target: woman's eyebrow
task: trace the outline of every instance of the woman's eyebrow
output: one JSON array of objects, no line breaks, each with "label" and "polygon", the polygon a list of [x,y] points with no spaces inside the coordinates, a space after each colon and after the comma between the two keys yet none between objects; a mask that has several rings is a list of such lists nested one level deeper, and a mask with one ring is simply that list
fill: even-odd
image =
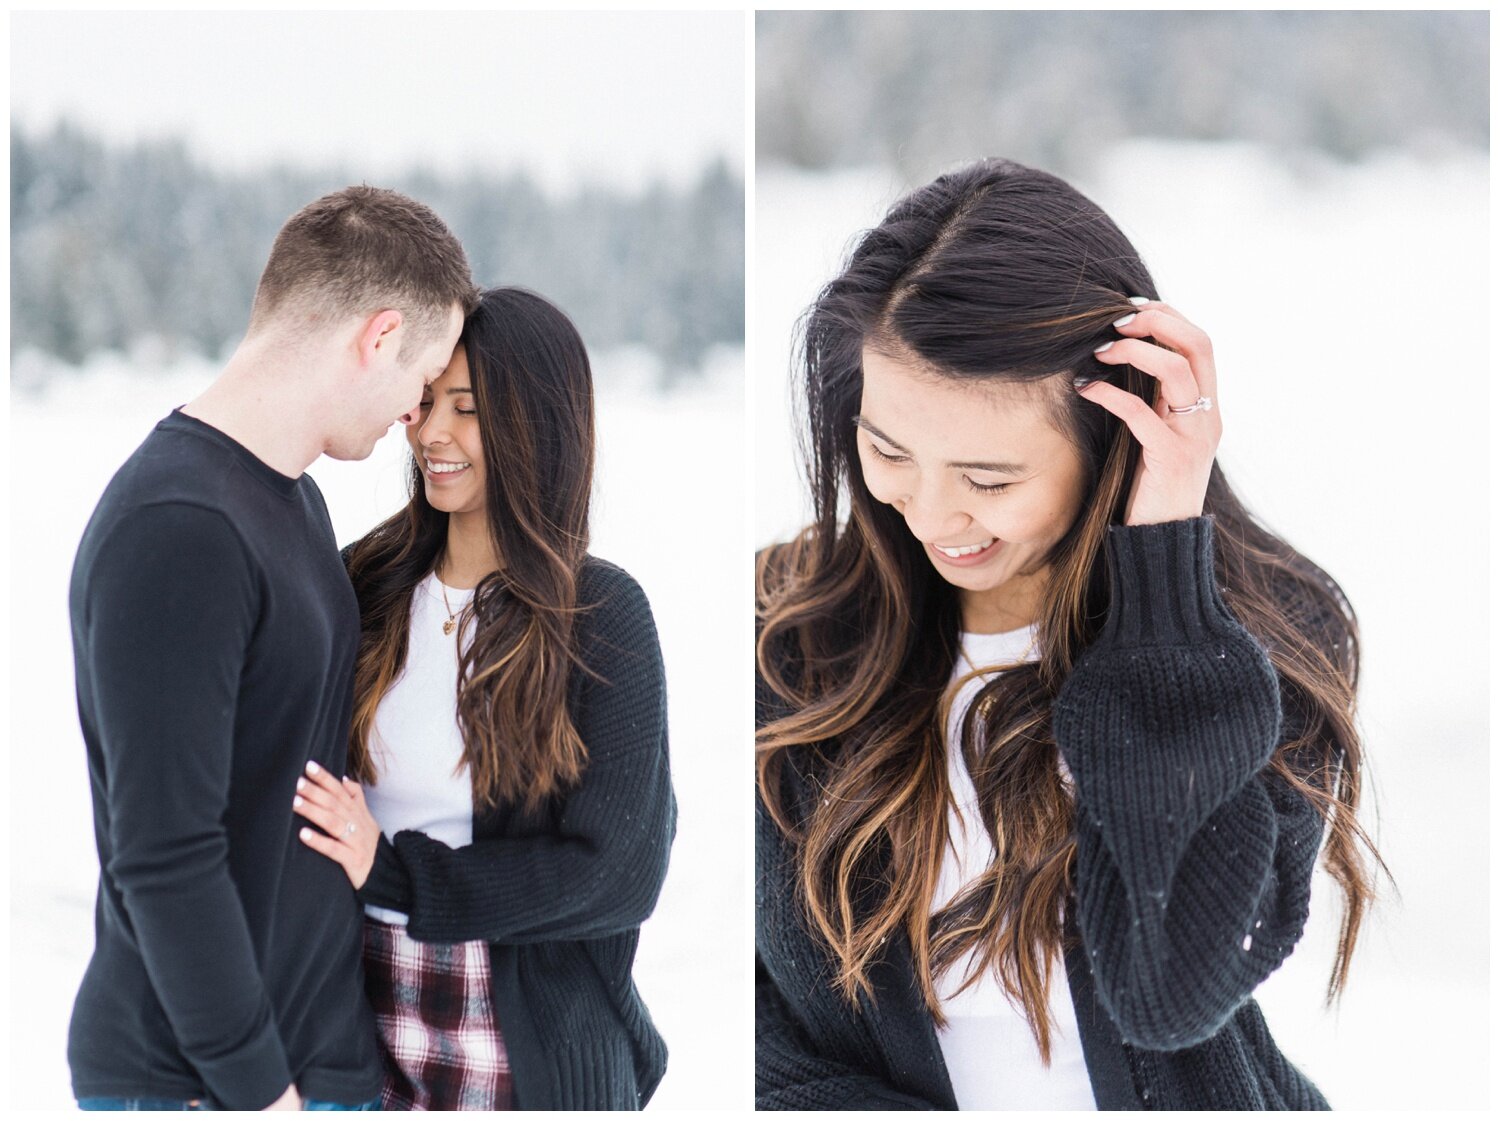
[{"label": "woman's eyebrow", "polygon": [[[979,462],[975,461],[955,462],[950,461],[946,466],[952,469],[979,470],[1001,474],[1018,475],[1026,475],[1029,469],[1024,465],[1007,462]],[[855,416],[855,424],[879,438],[897,451],[909,455],[908,450],[861,416]]]},{"label": "woman's eyebrow", "polygon": [[860,415],[856,415],[854,422],[857,426],[864,429],[888,444],[896,450],[903,453],[910,454],[908,450]]},{"label": "woman's eyebrow", "polygon": [[469,387],[451,387],[446,390],[447,395],[466,394],[472,393],[472,389]]}]

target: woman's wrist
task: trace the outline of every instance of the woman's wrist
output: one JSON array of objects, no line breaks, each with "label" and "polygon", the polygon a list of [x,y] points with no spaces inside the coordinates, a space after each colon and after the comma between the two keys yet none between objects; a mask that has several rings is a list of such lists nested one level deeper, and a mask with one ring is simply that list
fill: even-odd
[{"label": "woman's wrist", "polygon": [[1210,515],[1165,522],[1110,527],[1106,544],[1111,576],[1111,599],[1109,617],[1097,641],[1110,645],[1177,645],[1201,643],[1224,635],[1227,628],[1239,625],[1221,599],[1214,570],[1214,519]]}]

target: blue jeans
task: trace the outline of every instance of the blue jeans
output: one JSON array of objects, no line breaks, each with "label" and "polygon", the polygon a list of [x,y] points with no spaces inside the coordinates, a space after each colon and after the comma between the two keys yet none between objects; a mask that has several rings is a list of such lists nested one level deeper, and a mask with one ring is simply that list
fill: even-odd
[{"label": "blue jeans", "polygon": [[[77,1100],[79,1109],[85,1111],[199,1111],[213,1108],[204,1103],[170,1099],[85,1098]],[[308,1099],[304,1099],[302,1110],[321,1111],[376,1111],[379,1107],[379,1098],[359,1104],[351,1105]]]}]

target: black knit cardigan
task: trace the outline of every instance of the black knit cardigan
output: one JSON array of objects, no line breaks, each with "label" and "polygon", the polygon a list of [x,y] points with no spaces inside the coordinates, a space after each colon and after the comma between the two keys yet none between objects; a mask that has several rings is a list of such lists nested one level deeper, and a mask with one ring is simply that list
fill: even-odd
[{"label": "black knit cardigan", "polygon": [[580,570],[578,603],[597,605],[582,615],[577,634],[581,656],[604,680],[575,669],[570,679],[569,710],[589,755],[581,784],[531,815],[512,804],[474,815],[472,844],[455,849],[414,830],[381,837],[371,876],[358,894],[362,901],[407,913],[411,938],[426,942],[488,941],[496,1017],[508,1051],[516,1109],[641,1109],[665,1072],[666,1049],[630,977],[641,923],[652,913],[663,882],[676,823],[676,806],[669,775],[664,670],[654,620],[644,593],[627,572],[591,556]]},{"label": "black knit cardigan", "polygon": [[[1327,1109],[1325,1098],[1279,1052],[1250,993],[1288,956],[1304,928],[1323,821],[1313,805],[1266,769],[1283,734],[1281,688],[1265,652],[1225,607],[1214,582],[1212,517],[1110,530],[1107,548],[1112,580],[1111,614],[1054,701],[1053,735],[1075,781],[1077,854],[1066,922],[1065,965],[1095,1099],[1099,1109]],[[828,950],[810,933],[798,900],[790,846],[757,799],[757,923],[756,1054],[757,1106],[763,1109],[956,1109],[956,1104],[932,1020],[918,990],[908,939],[893,935],[871,973],[874,999],[861,998],[857,1011],[833,990]],[[817,777],[800,763],[783,771],[783,792],[794,812],[803,813]],[[758,681],[757,722],[764,723],[787,712],[783,703]]]}]

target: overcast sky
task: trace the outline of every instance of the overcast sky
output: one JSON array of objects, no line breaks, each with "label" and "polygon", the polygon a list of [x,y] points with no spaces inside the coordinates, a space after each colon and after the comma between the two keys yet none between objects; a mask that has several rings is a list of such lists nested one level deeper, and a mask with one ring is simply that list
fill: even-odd
[{"label": "overcast sky", "polygon": [[490,169],[526,168],[554,188],[568,188],[583,178],[635,186],[658,174],[681,182],[718,155],[744,168],[745,17],[739,12],[583,13],[345,11],[297,13],[101,12],[11,14],[12,114],[25,126],[48,125],[64,114],[114,140],[186,134],[202,158],[224,167],[252,167],[274,160],[315,167],[337,163],[359,174],[376,175],[416,164],[448,172],[478,165]]}]

